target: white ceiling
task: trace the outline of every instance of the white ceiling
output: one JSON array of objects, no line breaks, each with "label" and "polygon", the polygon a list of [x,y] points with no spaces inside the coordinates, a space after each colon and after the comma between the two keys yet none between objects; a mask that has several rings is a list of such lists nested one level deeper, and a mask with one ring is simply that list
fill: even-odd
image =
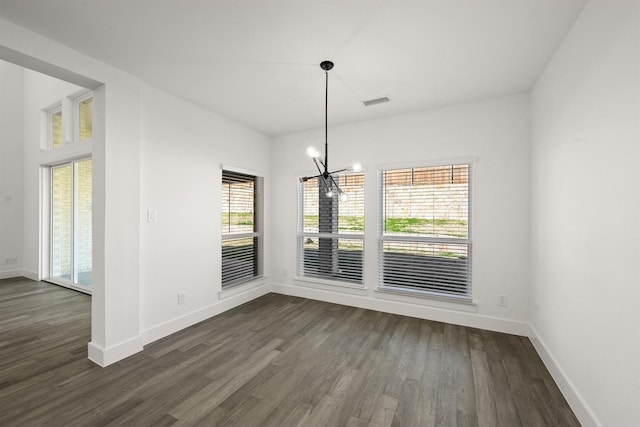
[{"label": "white ceiling", "polygon": [[[587,0],[332,0],[108,0],[0,0],[0,16],[133,74],[155,86],[270,135],[275,135],[324,126],[324,74],[318,64],[326,58],[336,63],[329,77],[329,120],[331,125],[529,91],[578,15]],[[363,106],[362,101],[389,95],[391,102],[368,107]]]}]

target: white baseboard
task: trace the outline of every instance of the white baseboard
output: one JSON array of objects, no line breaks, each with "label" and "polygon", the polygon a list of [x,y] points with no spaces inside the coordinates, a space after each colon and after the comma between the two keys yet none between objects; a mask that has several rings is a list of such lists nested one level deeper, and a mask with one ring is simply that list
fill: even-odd
[{"label": "white baseboard", "polygon": [[272,284],[271,287],[273,292],[287,295],[312,299],[344,305],[419,318],[494,331],[523,336],[527,336],[529,331],[528,323],[486,316],[465,310],[455,310],[448,308],[407,302],[385,298],[372,297],[368,295],[357,295],[329,290],[292,285]]},{"label": "white baseboard", "polygon": [[11,278],[22,277],[23,275],[23,270],[19,269],[15,270],[0,271],[0,279],[6,279]]},{"label": "white baseboard", "polygon": [[40,280],[40,277],[38,273],[37,272],[24,269],[20,271],[22,271],[22,276],[27,278],[31,280],[38,281]]},{"label": "white baseboard", "polygon": [[95,363],[102,367],[104,367],[130,356],[143,350],[143,345],[142,336],[138,334],[138,336],[109,347],[105,348],[93,342],[88,342],[88,358]]},{"label": "white baseboard", "polygon": [[564,370],[550,351],[534,327],[530,325],[529,337],[536,350],[573,411],[583,427],[601,427],[602,424],[578,391]]},{"label": "white baseboard", "polygon": [[4,279],[21,277],[25,277],[32,280],[38,281],[39,279],[38,274],[29,270],[23,269],[16,269],[14,270],[0,271],[0,279]]},{"label": "white baseboard", "polygon": [[250,288],[243,292],[239,292],[224,298],[213,304],[176,318],[170,320],[142,331],[143,343],[145,345],[188,327],[219,314],[271,292],[270,286],[266,284]]}]

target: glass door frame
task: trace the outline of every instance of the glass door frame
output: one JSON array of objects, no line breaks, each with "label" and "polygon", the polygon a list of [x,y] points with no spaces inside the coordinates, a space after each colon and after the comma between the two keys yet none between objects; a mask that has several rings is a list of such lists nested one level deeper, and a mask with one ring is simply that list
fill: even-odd
[{"label": "glass door frame", "polygon": [[[76,259],[76,224],[75,220],[76,214],[76,181],[75,177],[76,171],[76,164],[89,160],[92,160],[91,156],[87,156],[48,166],[47,171],[48,175],[47,179],[48,183],[48,198],[47,202],[48,206],[48,243],[47,247],[48,251],[48,264],[45,270],[45,281],[61,286],[76,290],[90,295],[92,292],[90,286],[84,286],[75,282],[77,261]],[[53,235],[54,230],[53,223],[54,202],[53,193],[53,184],[54,186],[53,173],[54,170],[66,166],[71,166],[71,183],[70,187],[71,197],[70,205],[71,216],[70,239],[70,279],[53,276],[54,261],[53,263],[54,251],[53,246],[54,242]]]}]

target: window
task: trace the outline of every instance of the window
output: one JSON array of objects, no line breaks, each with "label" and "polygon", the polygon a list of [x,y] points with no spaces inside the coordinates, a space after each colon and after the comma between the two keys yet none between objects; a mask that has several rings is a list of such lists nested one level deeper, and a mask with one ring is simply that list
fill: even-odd
[{"label": "window", "polygon": [[49,143],[49,147],[53,148],[57,148],[63,145],[63,141],[62,118],[62,109],[60,103],[58,105],[49,111],[48,112],[48,117],[49,127],[48,131]]},{"label": "window", "polygon": [[90,96],[76,99],[77,123],[77,140],[81,141],[91,139],[92,135],[92,108],[93,99],[91,95]]},{"label": "window", "polygon": [[47,149],[56,149],[65,146],[67,143],[79,141],[90,141],[93,135],[93,93],[84,89],[79,93],[74,94],[64,98],[52,106],[43,110],[46,118],[46,132],[47,138],[42,146]]},{"label": "window", "polygon": [[254,279],[262,276],[262,193],[263,181],[262,177],[255,176],[223,169],[222,176],[222,288],[225,289]]},{"label": "window", "polygon": [[336,180],[339,186],[347,194],[347,200],[341,202],[338,197],[327,198],[323,182],[315,178],[299,183],[298,242],[297,261],[297,275],[303,277],[316,278],[353,284],[362,284],[364,235],[364,173],[352,173],[339,176]]},{"label": "window", "polygon": [[380,175],[381,210],[379,248],[381,290],[412,292],[437,297],[466,301],[471,301],[471,259],[470,218],[471,164],[456,164],[443,166],[388,170],[382,171]]}]

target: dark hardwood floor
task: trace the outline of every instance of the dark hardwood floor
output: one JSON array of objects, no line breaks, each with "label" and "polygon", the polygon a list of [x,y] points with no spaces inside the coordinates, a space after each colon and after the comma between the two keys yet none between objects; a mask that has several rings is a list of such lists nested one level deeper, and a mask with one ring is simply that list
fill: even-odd
[{"label": "dark hardwood floor", "polygon": [[100,425],[119,426],[470,426],[578,426],[578,422],[527,338],[274,294],[270,294],[146,346],[143,352],[103,369],[87,360],[86,350],[90,335],[90,297],[53,285],[21,279],[0,279],[0,426],[85,426]]}]

